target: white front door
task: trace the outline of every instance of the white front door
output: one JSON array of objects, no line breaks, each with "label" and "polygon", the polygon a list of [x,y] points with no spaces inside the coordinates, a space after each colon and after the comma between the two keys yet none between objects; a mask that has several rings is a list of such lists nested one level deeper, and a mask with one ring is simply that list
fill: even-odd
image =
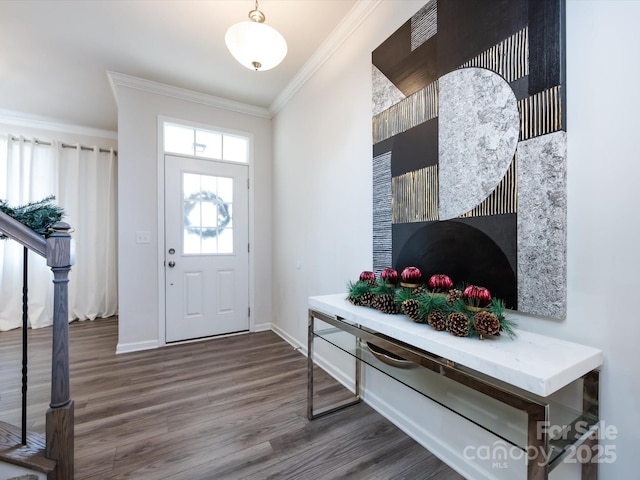
[{"label": "white front door", "polygon": [[248,165],[165,155],[165,258],[166,342],[172,342],[249,330],[248,269]]}]

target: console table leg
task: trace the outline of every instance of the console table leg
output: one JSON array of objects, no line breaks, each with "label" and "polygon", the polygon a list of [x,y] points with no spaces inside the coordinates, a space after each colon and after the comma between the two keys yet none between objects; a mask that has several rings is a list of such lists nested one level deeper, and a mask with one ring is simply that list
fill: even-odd
[{"label": "console table leg", "polygon": [[356,346],[357,354],[355,358],[355,366],[354,389],[354,394],[356,399],[360,400],[361,376],[361,368],[362,370],[361,361],[362,356],[361,351],[361,343],[360,338],[356,338]]},{"label": "console table leg", "polygon": [[548,463],[547,456],[549,451],[547,427],[549,419],[547,405],[536,404],[532,403],[527,409],[528,426],[527,459],[527,480],[548,480]]},{"label": "console table leg", "polygon": [[307,376],[308,377],[307,384],[307,417],[310,421],[314,418],[313,413],[313,387],[314,383],[313,372],[313,342],[314,320],[313,315],[309,311],[308,322],[308,338],[307,361],[307,369],[308,367]]},{"label": "console table leg", "polygon": [[[594,370],[583,376],[583,411],[598,418],[599,414],[599,370]],[[582,463],[582,480],[598,480],[598,457],[597,453],[599,452],[598,445],[599,441],[598,438],[599,430],[597,430],[585,441],[584,445],[588,448],[592,455],[588,462]]]},{"label": "console table leg", "polygon": [[[314,392],[314,373],[313,349],[314,341],[314,323],[315,317],[314,312],[309,311],[308,323],[308,327],[307,374],[307,418],[311,420],[334,412],[361,402],[360,394],[361,362],[358,355],[356,355],[355,364],[355,377],[354,398],[350,398],[336,403],[332,405],[320,408],[316,411],[313,406]],[[359,342],[356,342],[356,348],[359,348]],[[320,316],[321,321],[324,318]]]}]

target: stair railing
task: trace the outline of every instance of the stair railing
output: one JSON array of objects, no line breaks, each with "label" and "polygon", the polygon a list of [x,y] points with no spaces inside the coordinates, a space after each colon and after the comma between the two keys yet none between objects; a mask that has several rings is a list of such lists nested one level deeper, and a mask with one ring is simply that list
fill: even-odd
[{"label": "stair railing", "polygon": [[[51,377],[51,400],[46,416],[46,441],[45,456],[56,461],[56,478],[73,480],[74,452],[74,403],[70,396],[68,323],[68,276],[75,259],[74,244],[70,234],[71,228],[66,222],[58,222],[51,227],[51,233],[46,239],[3,212],[0,212],[0,231],[13,240],[25,246],[25,263],[28,249],[45,258],[54,275],[53,327]],[[23,355],[23,407],[26,400],[26,362]],[[24,304],[27,300],[27,291],[26,278],[23,278],[23,329],[26,313]],[[26,424],[26,409],[23,409],[23,423]],[[26,327],[23,332],[23,340],[26,333]],[[23,442],[27,440],[23,433]],[[23,342],[24,350],[27,342]],[[26,262],[24,266],[26,272]]]}]

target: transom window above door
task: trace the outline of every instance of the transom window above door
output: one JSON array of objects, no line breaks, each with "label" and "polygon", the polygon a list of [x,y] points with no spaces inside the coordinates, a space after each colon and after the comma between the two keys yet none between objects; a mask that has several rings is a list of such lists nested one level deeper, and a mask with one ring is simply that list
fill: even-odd
[{"label": "transom window above door", "polygon": [[169,153],[180,154],[212,159],[243,163],[248,163],[249,157],[249,139],[246,137],[196,128],[188,126],[169,123],[164,123],[164,152]]}]

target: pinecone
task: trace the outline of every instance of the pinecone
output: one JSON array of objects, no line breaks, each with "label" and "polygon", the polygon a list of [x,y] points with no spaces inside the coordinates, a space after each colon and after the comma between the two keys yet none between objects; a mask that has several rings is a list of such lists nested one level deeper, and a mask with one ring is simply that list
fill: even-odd
[{"label": "pinecone", "polygon": [[382,294],[380,295],[375,295],[372,306],[383,313],[390,314],[395,314],[399,312],[397,304],[395,302],[395,298],[393,294]]},{"label": "pinecone", "polygon": [[499,335],[500,327],[500,323],[496,315],[492,313],[486,311],[482,311],[474,315],[474,327],[482,340],[483,336]]},{"label": "pinecone", "polygon": [[414,321],[420,323],[425,323],[421,318],[420,313],[420,303],[415,299],[411,298],[406,300],[402,303],[402,311],[410,318]]},{"label": "pinecone", "polygon": [[420,295],[425,293],[426,291],[425,285],[423,284],[421,284],[413,290],[413,295]]},{"label": "pinecone", "polygon": [[361,304],[361,297],[359,297],[349,296],[348,299],[349,302],[356,306],[360,306]]},{"label": "pinecone", "polygon": [[364,306],[370,307],[373,306],[372,303],[375,297],[373,293],[369,292],[365,292],[360,296],[359,301],[359,305]]},{"label": "pinecone", "polygon": [[446,326],[446,315],[442,310],[438,309],[434,309],[429,312],[428,319],[428,324],[437,331],[441,331],[445,330]]},{"label": "pinecone", "polygon": [[465,314],[457,312],[452,312],[448,317],[446,323],[446,328],[451,334],[455,336],[464,337],[468,336],[470,324],[469,319]]},{"label": "pinecone", "polygon": [[463,298],[463,293],[461,290],[455,289],[450,289],[447,294],[447,295],[446,299],[448,303],[452,304],[456,302],[458,300]]}]

